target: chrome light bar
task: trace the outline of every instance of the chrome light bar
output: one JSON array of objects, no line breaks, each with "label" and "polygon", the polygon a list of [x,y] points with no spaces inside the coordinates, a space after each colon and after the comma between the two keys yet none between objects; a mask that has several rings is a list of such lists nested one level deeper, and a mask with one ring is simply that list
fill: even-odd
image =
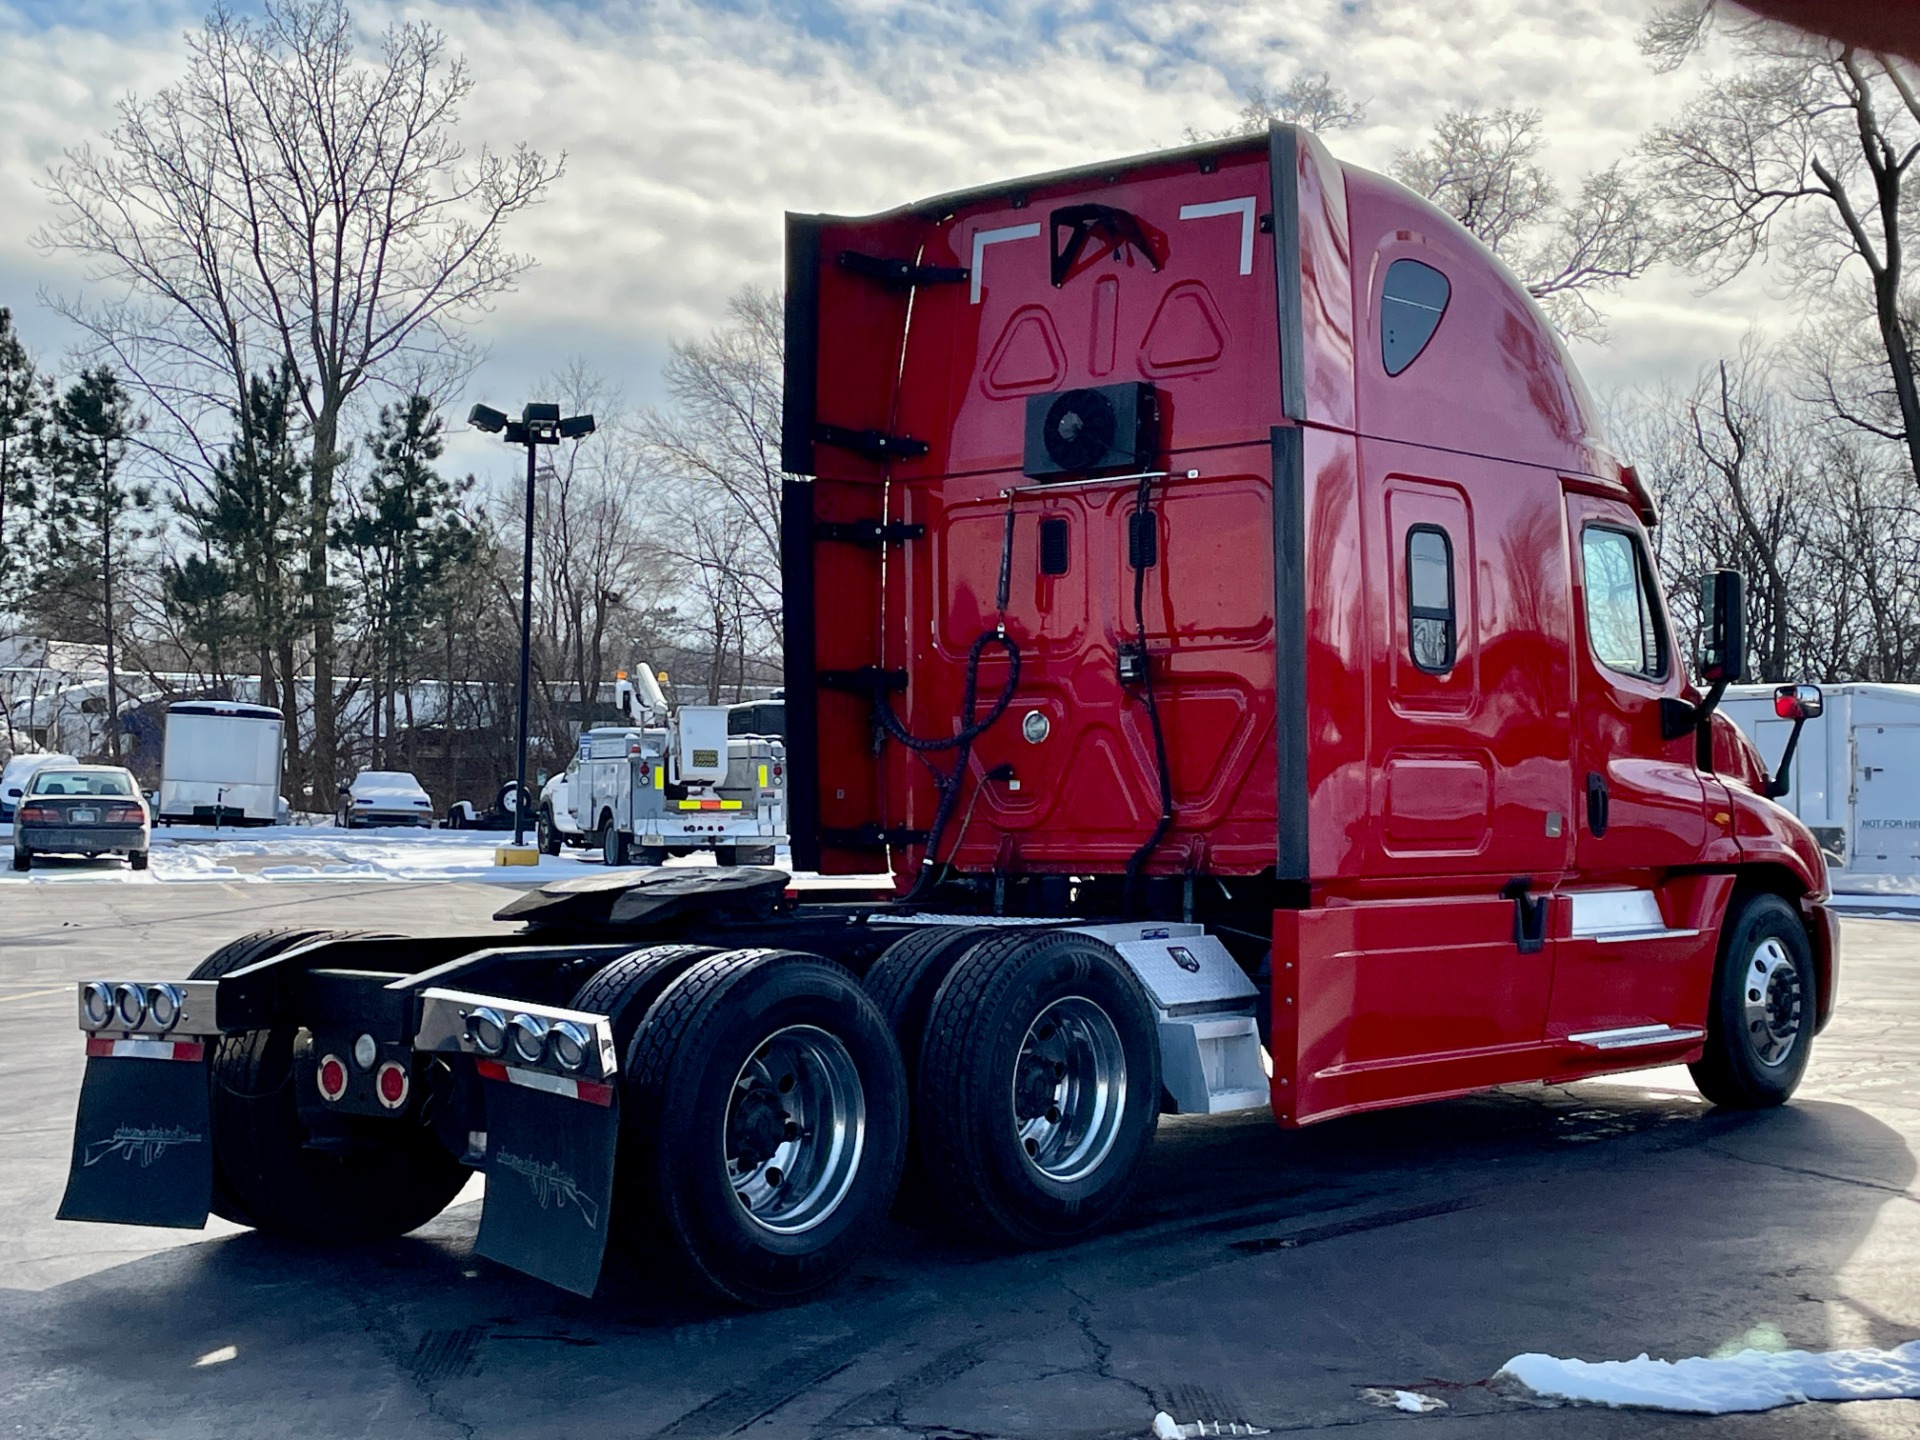
[{"label": "chrome light bar", "polygon": [[619,1073],[610,1020],[604,1016],[454,990],[434,988],[421,993],[421,1020],[413,1044],[418,1051],[464,1054],[473,1058],[587,1080],[612,1081]]},{"label": "chrome light bar", "polygon": [[78,1024],[88,1034],[114,1034],[132,1036],[212,1036],[220,1033],[215,1016],[218,980],[150,982],[134,981],[89,980],[78,983]]}]

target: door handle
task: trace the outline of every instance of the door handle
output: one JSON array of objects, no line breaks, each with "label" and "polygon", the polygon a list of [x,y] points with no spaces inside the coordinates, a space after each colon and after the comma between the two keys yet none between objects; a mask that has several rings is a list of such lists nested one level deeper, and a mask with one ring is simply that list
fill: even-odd
[{"label": "door handle", "polygon": [[1590,833],[1596,838],[1603,836],[1608,826],[1609,816],[1609,795],[1605,776],[1597,772],[1589,772],[1586,779],[1587,820]]},{"label": "door handle", "polygon": [[1887,767],[1864,766],[1863,769],[1863,776],[1870,781],[1874,774],[1878,773]]}]

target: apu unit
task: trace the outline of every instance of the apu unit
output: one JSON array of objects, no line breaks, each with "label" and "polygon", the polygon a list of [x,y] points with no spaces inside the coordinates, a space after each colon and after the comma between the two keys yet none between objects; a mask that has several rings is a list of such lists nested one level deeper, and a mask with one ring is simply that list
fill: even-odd
[{"label": "apu unit", "polygon": [[1022,473],[1036,479],[1106,473],[1144,472],[1151,469],[1160,444],[1157,396],[1153,385],[1143,382],[1128,382],[1029,397],[1027,403]]}]

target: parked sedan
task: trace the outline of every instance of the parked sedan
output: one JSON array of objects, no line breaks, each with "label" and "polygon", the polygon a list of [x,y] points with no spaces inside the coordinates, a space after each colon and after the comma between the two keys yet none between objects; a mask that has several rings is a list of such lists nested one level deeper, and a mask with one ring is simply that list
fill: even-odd
[{"label": "parked sedan", "polygon": [[409,826],[433,828],[435,822],[430,798],[412,773],[363,770],[357,774],[352,783],[341,788],[339,818],[342,828]]},{"label": "parked sedan", "polygon": [[12,869],[27,872],[36,854],[67,853],[95,857],[105,854],[124,854],[135,871],[149,868],[150,816],[133,775],[125,768],[87,765],[43,766],[29,781],[16,809],[13,842]]},{"label": "parked sedan", "polygon": [[6,762],[4,769],[0,769],[0,823],[12,823],[15,810],[32,776],[36,771],[49,765],[75,766],[80,762],[71,754],[20,754]]}]

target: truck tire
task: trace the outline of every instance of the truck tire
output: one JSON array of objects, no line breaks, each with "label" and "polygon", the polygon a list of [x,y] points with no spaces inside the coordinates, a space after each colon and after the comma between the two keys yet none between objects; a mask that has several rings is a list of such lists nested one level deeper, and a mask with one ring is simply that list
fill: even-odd
[{"label": "truck tire", "polygon": [[612,1024],[616,1055],[623,1057],[647,1011],[669,985],[699,961],[717,953],[716,947],[690,944],[664,944],[637,949],[614,960],[587,980],[571,998],[567,1008],[607,1016]]},{"label": "truck tire", "polygon": [[633,1169],[619,1229],[627,1243],[658,1241],[699,1290],[739,1305],[769,1307],[796,1302],[834,1282],[852,1266],[888,1212],[900,1175],[906,1139],[906,1085],[899,1055],[885,1022],[849,971],[815,955],[758,948],[723,952],[700,962],[664,991],[643,1020],[628,1052],[622,1122],[633,1126],[633,1150],[646,1161]]},{"label": "truck tire", "polygon": [[935,995],[955,965],[972,946],[995,933],[983,927],[931,926],[919,928],[888,947],[867,971],[862,983],[892,1031],[909,1081],[910,1118],[906,1161],[894,1208],[895,1217],[909,1224],[925,1224],[941,1213],[926,1174],[919,1134],[925,1122],[917,1078],[927,1023]]},{"label": "truck tire", "polygon": [[626,866],[630,861],[628,837],[618,827],[612,816],[603,819],[599,841],[604,866],[611,867]]},{"label": "truck tire", "polygon": [[[293,1089],[293,1051],[297,1026],[284,1025],[222,1037],[215,1045],[210,1069],[215,1170],[213,1213],[266,1232],[313,1243],[348,1243],[402,1235],[424,1224],[446,1207],[467,1181],[470,1173],[414,1117],[370,1123],[360,1141],[345,1152],[307,1149]],[[369,932],[288,930],[257,932],[218,949],[197,967],[190,978],[215,978],[315,940],[358,938]]]},{"label": "truck tire", "polygon": [[1028,1247],[1071,1242],[1096,1228],[1124,1202],[1145,1159],[1157,1122],[1161,1090],[1157,1027],[1151,1002],[1130,969],[1110,947],[1081,934],[998,935],[969,949],[934,996],[917,1074],[922,1157],[932,1189],[953,1220],[985,1239]]},{"label": "truck tire", "polygon": [[562,845],[561,838],[549,807],[543,807],[538,817],[536,825],[536,838],[539,851],[549,856],[557,856],[561,853]]},{"label": "truck tire", "polygon": [[1777,1106],[1791,1097],[1804,1073],[1810,1052],[1816,1008],[1815,973],[1807,933],[1793,907],[1775,894],[1755,894],[1728,914],[1709,1001],[1708,1032],[1703,1057],[1688,1068],[1703,1096],[1716,1106],[1740,1110]]}]

